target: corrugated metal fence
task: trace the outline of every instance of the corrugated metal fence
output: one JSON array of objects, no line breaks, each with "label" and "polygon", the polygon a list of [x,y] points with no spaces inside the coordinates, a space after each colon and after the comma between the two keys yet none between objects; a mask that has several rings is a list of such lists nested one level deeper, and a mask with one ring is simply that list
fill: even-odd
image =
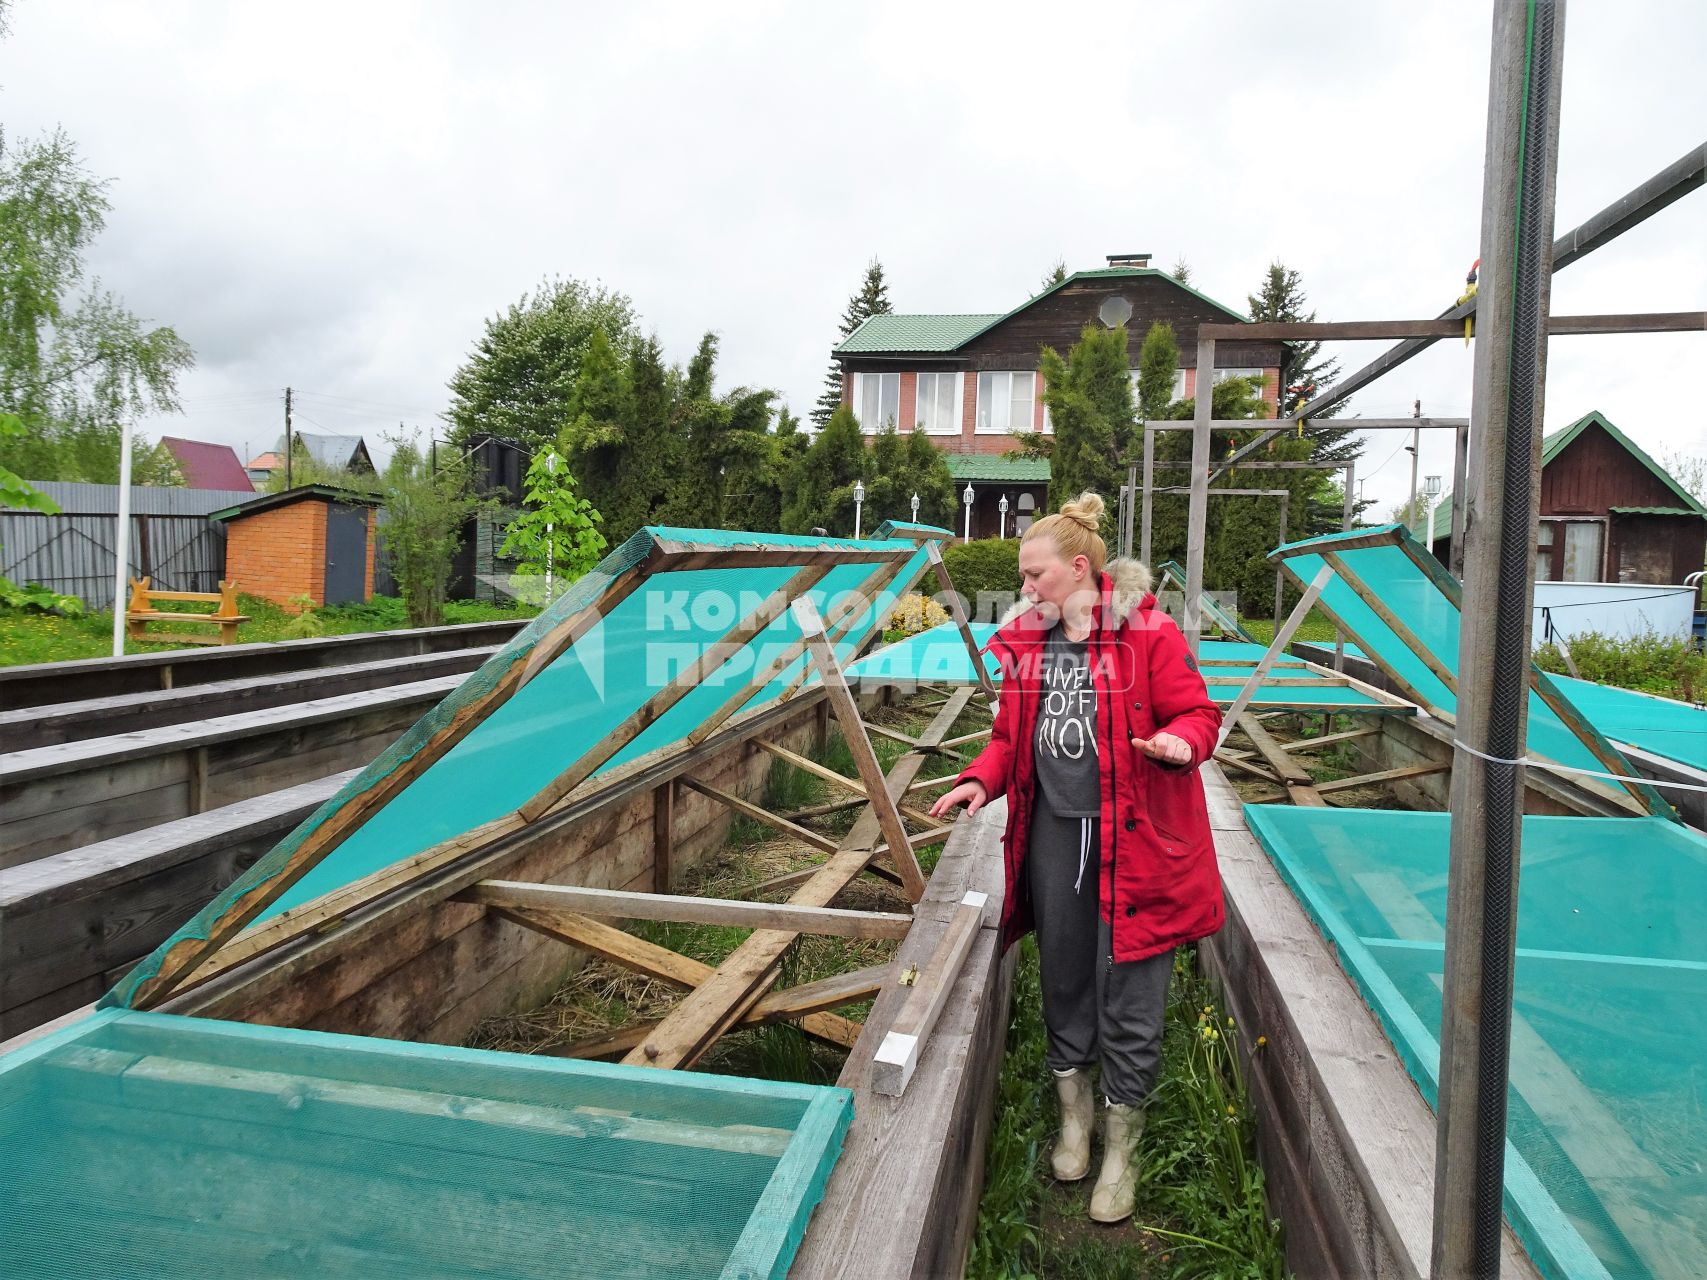
[{"label": "corrugated metal fence", "polygon": [[[96,608],[109,604],[113,590],[119,486],[41,481],[33,486],[57,502],[63,513],[51,516],[8,509],[0,510],[0,573],[18,583],[36,582],[57,592],[77,595]],[[225,570],[225,529],[207,519],[208,514],[256,497],[253,492],[133,486],[128,574],[151,577],[157,590],[214,591]]]}]

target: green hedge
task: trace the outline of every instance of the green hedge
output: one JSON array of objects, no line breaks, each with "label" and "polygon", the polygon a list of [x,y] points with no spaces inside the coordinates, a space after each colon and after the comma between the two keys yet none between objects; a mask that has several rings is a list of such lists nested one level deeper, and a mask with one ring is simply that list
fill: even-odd
[{"label": "green hedge", "polygon": [[978,607],[980,593],[1002,593],[1016,598],[1020,587],[1018,564],[1018,538],[978,540],[951,545],[943,551],[943,561],[955,589],[963,598],[974,621],[996,621],[988,602],[981,612]]}]

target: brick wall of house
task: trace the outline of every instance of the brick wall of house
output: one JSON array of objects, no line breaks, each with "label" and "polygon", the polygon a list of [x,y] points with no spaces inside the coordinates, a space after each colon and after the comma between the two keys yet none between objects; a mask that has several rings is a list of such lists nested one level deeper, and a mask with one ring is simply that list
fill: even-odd
[{"label": "brick wall of house", "polygon": [[[226,577],[237,582],[240,590],[294,608],[293,599],[306,594],[316,605],[324,602],[325,539],[327,506],[321,502],[305,500],[231,519],[227,526]],[[372,573],[372,519],[370,515],[368,582],[371,591]]]}]

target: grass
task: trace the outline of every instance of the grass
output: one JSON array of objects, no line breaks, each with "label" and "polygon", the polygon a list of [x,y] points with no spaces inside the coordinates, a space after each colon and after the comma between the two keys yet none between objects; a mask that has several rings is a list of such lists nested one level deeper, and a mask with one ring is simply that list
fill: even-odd
[{"label": "grass", "polygon": [[[1336,638],[1336,629],[1329,619],[1317,611],[1312,611],[1304,620],[1294,635],[1294,640],[1298,641],[1333,644]],[[1273,618],[1241,617],[1240,622],[1256,642],[1266,645],[1272,642],[1274,631]]]},{"label": "grass", "polygon": [[[1612,637],[1596,632],[1585,632],[1569,639],[1569,651],[1582,679],[1695,703],[1707,701],[1707,655],[1695,648],[1690,639],[1662,635],[1652,630],[1627,638]],[[1569,674],[1557,647],[1545,644],[1536,650],[1536,662],[1546,671],[1557,674]]]},{"label": "grass", "polygon": [[1167,1009],[1162,1061],[1139,1151],[1138,1211],[1126,1224],[1094,1225],[1085,1215],[1092,1182],[1053,1184],[1045,1170],[1057,1114],[1052,1080],[1046,1064],[1035,940],[1025,940],[1016,972],[1013,1009],[968,1276],[983,1280],[1047,1277],[1051,1280],[1281,1280],[1286,1274],[1279,1224],[1267,1209],[1264,1176],[1254,1157],[1254,1126],[1234,1042],[1241,1037],[1259,1054],[1267,1042],[1226,1019],[1213,983],[1196,972],[1190,949],[1177,953]]},{"label": "grass", "polygon": [[[110,610],[73,618],[0,606],[0,666],[105,657],[112,654],[112,614]],[[370,603],[313,608],[300,615],[261,597],[239,595],[240,610],[253,618],[239,629],[239,642],[276,641],[310,636],[407,629],[407,618],[401,598],[376,596]],[[445,623],[452,624],[534,617],[538,610],[527,608],[506,608],[473,601],[455,601],[445,604]],[[125,637],[125,654],[163,652],[186,646],[133,641]],[[205,612],[207,608],[164,602],[158,607],[166,611]],[[209,626],[195,630],[216,637],[217,631]],[[171,625],[155,622],[156,629]]]}]

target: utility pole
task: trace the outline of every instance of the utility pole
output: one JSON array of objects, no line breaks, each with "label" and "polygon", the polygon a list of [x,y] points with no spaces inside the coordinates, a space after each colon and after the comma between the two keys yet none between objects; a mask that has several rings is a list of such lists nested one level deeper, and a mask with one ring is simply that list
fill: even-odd
[{"label": "utility pole", "polygon": [[1433,1280],[1497,1280],[1502,1246],[1504,1158],[1517,894],[1521,847],[1530,656],[1541,446],[1566,0],[1501,1],[1493,12],[1475,343],[1470,481],[1453,502],[1468,501],[1459,652],[1478,658],[1459,666],[1455,739],[1464,747],[1454,757],[1449,807],[1451,815],[1431,1266]]},{"label": "utility pole", "polygon": [[[1407,508],[1406,526],[1414,525],[1417,517],[1418,476],[1420,457],[1420,426],[1413,429],[1413,440],[1409,450],[1412,454],[1409,504]],[[1418,398],[1414,403],[1413,418],[1421,419],[1421,402]]]},{"label": "utility pole", "polygon": [[293,476],[292,461],[293,449],[292,426],[292,388],[287,386],[285,390],[285,463],[286,489],[293,487]]}]

